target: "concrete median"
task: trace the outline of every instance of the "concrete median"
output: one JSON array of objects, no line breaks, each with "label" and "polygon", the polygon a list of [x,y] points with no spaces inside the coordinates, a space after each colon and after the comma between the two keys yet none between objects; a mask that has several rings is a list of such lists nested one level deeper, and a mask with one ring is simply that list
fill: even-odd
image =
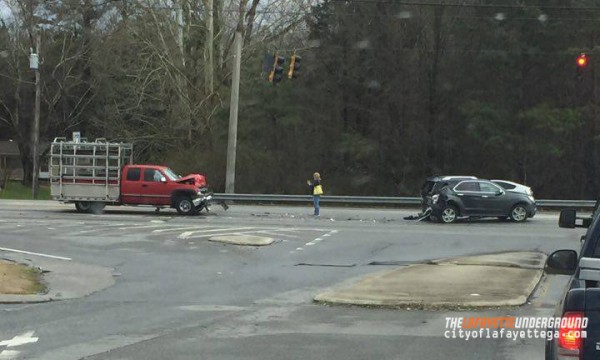
[{"label": "concrete median", "polygon": [[405,306],[426,307],[482,307],[515,306],[524,304],[539,282],[543,273],[544,254],[533,252],[516,252],[512,253],[490,254],[441,260],[426,264],[417,264],[371,274],[356,281],[333,288],[315,296],[314,301],[336,304],[401,307]]}]

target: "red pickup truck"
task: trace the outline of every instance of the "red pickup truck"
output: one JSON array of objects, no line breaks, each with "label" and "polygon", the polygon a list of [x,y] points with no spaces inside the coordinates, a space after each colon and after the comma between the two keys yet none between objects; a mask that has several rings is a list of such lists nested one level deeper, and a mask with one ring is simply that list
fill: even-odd
[{"label": "red pickup truck", "polygon": [[159,208],[168,207],[175,208],[179,214],[186,215],[194,214],[209,206],[212,197],[206,190],[207,184],[204,175],[195,174],[180,177],[167,167],[156,165],[132,165],[133,145],[121,143],[109,143],[103,140],[92,142],[68,142],[58,138],[51,144],[50,159],[50,181],[52,198],[65,203],[74,203],[79,212],[99,212],[107,205],[144,205]]}]

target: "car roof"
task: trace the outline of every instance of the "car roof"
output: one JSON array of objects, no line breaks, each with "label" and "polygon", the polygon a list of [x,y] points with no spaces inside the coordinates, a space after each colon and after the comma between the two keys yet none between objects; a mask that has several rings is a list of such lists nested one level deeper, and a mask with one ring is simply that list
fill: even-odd
[{"label": "car roof", "polygon": [[427,181],[432,181],[436,182],[439,181],[460,180],[473,180],[478,178],[474,176],[450,175],[435,175],[437,176],[432,176],[428,178],[427,177]]},{"label": "car roof", "polygon": [[495,182],[502,182],[517,186],[527,187],[529,186],[525,185],[511,181],[505,180],[492,179],[494,180],[490,180],[490,181]]}]

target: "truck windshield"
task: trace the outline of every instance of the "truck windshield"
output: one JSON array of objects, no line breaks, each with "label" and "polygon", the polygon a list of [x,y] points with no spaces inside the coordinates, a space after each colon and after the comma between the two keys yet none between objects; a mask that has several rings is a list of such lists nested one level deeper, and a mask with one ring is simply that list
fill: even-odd
[{"label": "truck windshield", "polygon": [[164,168],[163,171],[168,178],[172,181],[175,181],[179,179],[179,176],[174,173],[170,168]]}]

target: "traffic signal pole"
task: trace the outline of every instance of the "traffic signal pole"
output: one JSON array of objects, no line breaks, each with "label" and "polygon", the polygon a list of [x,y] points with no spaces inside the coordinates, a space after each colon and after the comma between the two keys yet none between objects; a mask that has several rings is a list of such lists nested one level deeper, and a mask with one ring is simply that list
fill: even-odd
[{"label": "traffic signal pole", "polygon": [[234,55],[231,93],[229,125],[227,156],[225,193],[235,193],[235,172],[236,158],[237,132],[238,114],[239,92],[241,69],[242,44],[243,40],[242,33],[239,28],[235,33],[234,44]]}]

